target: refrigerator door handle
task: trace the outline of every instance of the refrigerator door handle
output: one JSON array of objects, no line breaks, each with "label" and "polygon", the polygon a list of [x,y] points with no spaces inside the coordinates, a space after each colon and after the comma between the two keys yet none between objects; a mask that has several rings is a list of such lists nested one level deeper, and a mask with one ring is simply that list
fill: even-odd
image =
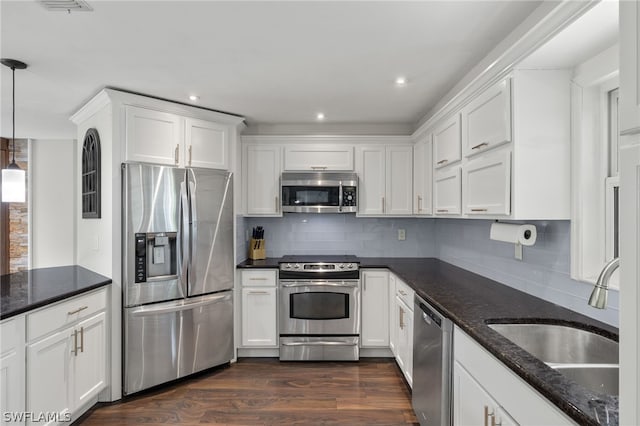
[{"label": "refrigerator door handle", "polygon": [[193,301],[180,301],[164,303],[159,306],[157,304],[144,306],[131,310],[130,314],[134,316],[141,316],[161,314],[189,310],[217,303],[231,300],[232,295],[228,294],[223,295],[211,296],[203,298],[199,298]]},{"label": "refrigerator door handle", "polygon": [[180,224],[182,232],[181,249],[181,272],[180,277],[183,290],[183,294],[187,295],[187,281],[189,265],[189,260],[191,256],[190,249],[190,241],[191,237],[190,233],[189,214],[189,207],[186,184],[187,185],[186,181],[183,181],[180,186],[181,212]]}]

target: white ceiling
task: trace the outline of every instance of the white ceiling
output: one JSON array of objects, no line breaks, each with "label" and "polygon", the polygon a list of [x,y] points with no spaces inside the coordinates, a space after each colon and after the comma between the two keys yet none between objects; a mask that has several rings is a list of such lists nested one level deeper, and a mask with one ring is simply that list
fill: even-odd
[{"label": "white ceiling", "polygon": [[[34,1],[1,1],[1,57],[23,60],[30,68],[16,72],[16,136],[46,139],[75,138],[75,129],[67,118],[103,87],[109,86],[184,102],[191,93],[201,96],[198,105],[245,116],[249,123],[313,123],[317,112],[324,111],[327,123],[416,123],[454,84],[540,4],[532,1],[389,1],[327,2],[103,1],[89,0],[94,12],[63,13],[47,11]],[[2,136],[10,136],[11,70],[2,66]],[[405,75],[410,83],[404,88],[395,87],[394,78]]]}]

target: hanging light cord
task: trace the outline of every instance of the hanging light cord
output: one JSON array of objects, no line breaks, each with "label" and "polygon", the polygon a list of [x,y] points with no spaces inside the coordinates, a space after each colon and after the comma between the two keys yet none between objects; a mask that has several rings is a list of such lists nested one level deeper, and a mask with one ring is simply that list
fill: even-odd
[{"label": "hanging light cord", "polygon": [[13,89],[12,98],[12,133],[13,153],[13,159],[12,164],[16,164],[15,161],[16,142],[15,141],[15,66],[11,67],[12,71],[12,76],[13,84],[12,91]]}]

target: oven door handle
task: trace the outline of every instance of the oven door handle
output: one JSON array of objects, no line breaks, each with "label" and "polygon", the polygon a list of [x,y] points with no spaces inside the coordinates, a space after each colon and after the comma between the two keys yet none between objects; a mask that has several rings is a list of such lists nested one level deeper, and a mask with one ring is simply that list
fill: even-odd
[{"label": "oven door handle", "polygon": [[357,282],[351,283],[346,282],[344,283],[319,282],[318,282],[299,282],[301,283],[280,284],[284,288],[307,287],[330,287],[355,288],[359,285]]},{"label": "oven door handle", "polygon": [[311,342],[301,342],[281,343],[282,346],[357,346],[359,343],[342,342],[332,341],[315,341]]}]

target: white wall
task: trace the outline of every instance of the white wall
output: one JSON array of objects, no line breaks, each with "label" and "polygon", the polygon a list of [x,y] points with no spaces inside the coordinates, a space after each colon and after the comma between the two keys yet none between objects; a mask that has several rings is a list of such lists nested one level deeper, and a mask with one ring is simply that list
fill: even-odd
[{"label": "white wall", "polygon": [[44,140],[30,140],[30,162],[29,166],[31,202],[30,208],[31,224],[30,228],[31,240],[31,268],[37,268],[70,265],[75,263],[76,182],[77,178],[76,159],[76,140]]}]

